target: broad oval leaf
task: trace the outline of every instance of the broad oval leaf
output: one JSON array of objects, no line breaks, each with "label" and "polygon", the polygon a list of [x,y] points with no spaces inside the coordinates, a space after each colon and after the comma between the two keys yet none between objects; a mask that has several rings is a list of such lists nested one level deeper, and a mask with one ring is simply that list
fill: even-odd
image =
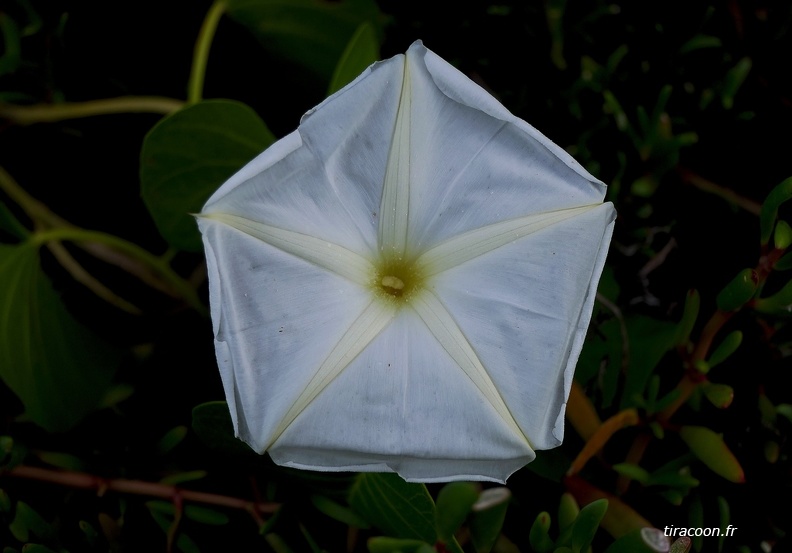
[{"label": "broad oval leaf", "polygon": [[434,544],[437,538],[435,528],[435,505],[424,484],[408,483],[395,474],[385,473],[360,473],[350,491],[349,502],[356,512],[361,513],[371,523],[389,536],[397,538],[415,539]]},{"label": "broad oval leaf", "polygon": [[378,27],[381,16],[374,0],[343,0],[331,2],[312,0],[291,0],[287,3],[280,0],[228,0],[227,12],[230,17],[250,30],[266,48],[309,69],[322,77],[329,78],[350,39],[361,24],[367,22]]},{"label": "broad oval leaf", "polygon": [[328,91],[328,95],[333,94],[351,82],[370,65],[379,59],[379,45],[375,30],[372,24],[364,21],[357,29],[347,45],[335,68]]},{"label": "broad oval leaf", "polygon": [[140,173],[142,197],[161,234],[171,246],[182,250],[197,251],[201,250],[201,240],[191,213],[199,212],[203,204],[219,185],[262,150],[274,142],[275,138],[264,123],[252,109],[242,103],[225,100],[208,100],[187,107],[161,120],[145,137],[141,153]]},{"label": "broad oval leaf", "polygon": [[49,431],[65,431],[98,406],[120,360],[121,353],[76,321],[68,312],[40,267],[37,246],[29,241],[18,245],[0,245],[0,305],[4,307],[0,313],[0,377],[21,400],[30,419]]}]

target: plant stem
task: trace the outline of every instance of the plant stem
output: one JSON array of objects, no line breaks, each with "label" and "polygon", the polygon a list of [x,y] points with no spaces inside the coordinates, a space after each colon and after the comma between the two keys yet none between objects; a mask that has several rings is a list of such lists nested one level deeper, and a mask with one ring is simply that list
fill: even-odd
[{"label": "plant stem", "polygon": [[171,500],[178,499],[198,503],[208,504],[224,507],[245,510],[252,513],[275,513],[281,505],[274,503],[254,502],[235,497],[203,492],[182,489],[172,485],[138,480],[104,478],[87,473],[49,469],[19,465],[4,473],[5,476],[9,476],[51,483],[78,489],[91,489],[96,491],[100,496],[107,491],[136,495],[155,497]]},{"label": "plant stem", "polygon": [[188,103],[192,104],[201,101],[202,97],[207,63],[212,42],[220,19],[225,11],[226,5],[226,0],[216,0],[212,5],[207,13],[202,25],[194,48],[193,61],[190,75],[188,83]]},{"label": "plant stem", "polygon": [[148,96],[126,96],[122,97],[94,100],[83,102],[69,102],[54,104],[42,104],[27,106],[0,103],[0,118],[6,118],[20,125],[27,125],[44,122],[53,122],[90,116],[129,113],[154,113],[166,115],[179,109],[184,105],[182,101],[166,97]]},{"label": "plant stem", "polygon": [[202,314],[207,311],[199,299],[194,289],[171,268],[165,260],[154,255],[137,245],[115,236],[101,232],[71,227],[60,227],[35,233],[30,239],[37,243],[42,244],[52,241],[61,241],[65,240],[77,242],[91,242],[105,245],[139,261],[151,268],[193,308]]}]

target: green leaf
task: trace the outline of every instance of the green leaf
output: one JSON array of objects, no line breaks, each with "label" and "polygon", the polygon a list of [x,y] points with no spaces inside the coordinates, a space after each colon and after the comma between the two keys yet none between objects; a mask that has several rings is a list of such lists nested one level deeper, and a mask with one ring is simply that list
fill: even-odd
[{"label": "green leaf", "polygon": [[246,444],[235,437],[233,425],[227,404],[223,401],[214,401],[201,404],[193,408],[192,415],[192,427],[198,437],[209,447],[227,454],[258,459],[258,455]]},{"label": "green leaf", "polygon": [[571,526],[579,514],[580,510],[578,503],[570,493],[563,493],[559,502],[558,517],[558,527],[560,532],[562,532]]},{"label": "green leaf", "polygon": [[721,94],[722,104],[725,109],[730,109],[733,107],[734,97],[744,82],[752,66],[752,60],[748,57],[744,57],[731,69],[727,73],[723,89]]},{"label": "green leaf", "polygon": [[370,65],[380,59],[379,43],[373,26],[368,22],[364,22],[357,29],[347,45],[335,69],[329,85],[328,96],[339,90],[351,82]]},{"label": "green leaf", "polygon": [[[183,508],[183,513],[185,517],[194,521],[204,524],[218,526],[227,524],[229,520],[228,516],[224,513],[205,507],[194,505],[185,505]],[[153,513],[158,513],[172,517],[175,515],[175,508],[172,502],[153,500],[145,503],[147,508]]]},{"label": "green leaf", "polygon": [[208,100],[191,105],[163,119],[149,131],[144,140],[141,153],[140,172],[142,197],[160,232],[170,245],[180,250],[201,251],[201,242],[196,223],[190,214],[199,212],[210,195],[229,177],[274,142],[275,138],[264,123],[252,109],[242,103],[225,100]]},{"label": "green leaf", "polygon": [[356,479],[349,492],[349,503],[357,512],[362,514],[372,524],[391,537],[421,540],[430,543],[435,543],[437,539],[435,528],[435,505],[424,484],[408,483],[396,474],[384,473],[361,473]]},{"label": "green leaf", "polygon": [[700,306],[700,296],[697,290],[691,289],[687,294],[682,316],[677,326],[677,333],[675,339],[675,345],[681,345],[686,344],[689,340],[689,338],[698,317]]},{"label": "green leaf", "polygon": [[778,249],[787,249],[792,243],[792,228],[785,220],[779,220],[776,225],[774,236],[774,246]]},{"label": "green leaf", "polygon": [[642,484],[648,483],[651,477],[648,471],[637,465],[629,463],[620,463],[612,466],[613,470],[623,476],[625,476]]},{"label": "green leaf", "polygon": [[473,484],[466,482],[453,482],[444,486],[440,491],[437,498],[435,509],[435,521],[438,540],[444,543],[450,542],[467,517],[473,505],[478,498],[478,492]]},{"label": "green leaf", "polygon": [[98,406],[120,360],[120,353],[73,319],[61,302],[39,265],[38,248],[31,241],[14,246],[0,245],[0,306],[4,306],[0,314],[0,376],[24,404],[26,414],[30,419],[49,431],[66,431]]},{"label": "green leaf", "polygon": [[716,302],[719,309],[725,312],[735,311],[742,307],[746,302],[752,298],[756,291],[758,284],[758,276],[755,270],[747,268],[738,273],[721,291],[716,298]]},{"label": "green leaf", "polygon": [[792,177],[789,177],[780,183],[769,193],[762,206],[760,214],[760,226],[761,244],[764,245],[768,243],[775,224],[779,208],[781,204],[792,198]]},{"label": "green leaf", "polygon": [[329,517],[349,526],[362,529],[367,529],[370,525],[362,517],[352,510],[339,504],[324,496],[320,495],[313,495],[310,499],[317,509]]},{"label": "green leaf", "polygon": [[541,512],[534,521],[529,532],[529,542],[531,546],[536,553],[548,553],[552,551],[554,546],[554,542],[549,535],[549,531],[551,520],[549,513],[545,512]]},{"label": "green leaf", "polygon": [[724,361],[734,353],[739,347],[742,341],[743,335],[741,331],[733,331],[723,339],[707,360],[707,363],[710,368],[714,367]]},{"label": "green leaf", "polygon": [[683,426],[680,431],[680,436],[687,444],[693,453],[706,465],[716,473],[730,481],[737,483],[745,482],[744,472],[737,459],[725,444],[721,436],[708,428],[699,426]]},{"label": "green leaf", "polygon": [[779,271],[784,271],[792,269],[792,252],[788,252],[783,256],[774,264],[773,269]]},{"label": "green leaf", "polygon": [[188,431],[187,427],[181,425],[175,427],[170,430],[157,442],[156,447],[157,452],[161,455],[165,455],[181,443],[187,435]]},{"label": "green leaf", "polygon": [[399,538],[383,537],[373,537],[368,540],[367,545],[370,553],[418,553],[425,546],[430,546],[430,551],[434,551],[430,544],[420,540]]},{"label": "green leaf", "polygon": [[18,501],[16,505],[16,512],[13,520],[9,525],[9,529],[14,537],[21,542],[28,542],[34,536],[45,539],[53,533],[53,527],[48,523],[31,507],[26,503],[22,501]]},{"label": "green leaf", "polygon": [[5,203],[0,202],[0,231],[6,232],[11,235],[21,240],[25,240],[30,235],[30,231],[18,220]]},{"label": "green leaf", "polygon": [[0,51],[3,55],[0,55],[0,76],[15,72],[21,62],[21,45],[19,29],[16,24],[7,14],[0,11],[0,35],[3,41],[3,47]]},{"label": "green leaf", "polygon": [[629,340],[630,352],[629,364],[620,408],[623,409],[636,406],[636,398],[642,397],[648,381],[654,370],[663,357],[674,345],[677,338],[677,325],[664,321],[642,316],[636,316],[626,319]]},{"label": "green leaf", "polygon": [[470,524],[471,539],[476,553],[489,553],[494,546],[501,532],[512,493],[505,487],[495,487],[482,491],[472,509]]},{"label": "green leaf", "polygon": [[603,517],[607,511],[608,507],[608,499],[600,499],[594,501],[583,507],[571,527],[566,530],[559,539],[556,545],[563,545],[571,547],[571,550],[575,552],[583,552],[587,551]]},{"label": "green leaf", "polygon": [[0,487],[0,513],[7,513],[11,512],[12,502],[6,491],[1,488]]},{"label": "green leaf", "polygon": [[754,306],[757,311],[765,313],[778,314],[789,314],[792,309],[792,279],[777,292],[771,296],[764,298],[760,298],[756,301]]},{"label": "green leaf", "polygon": [[[183,532],[179,532],[176,541],[177,548],[183,553],[200,553],[200,550],[195,542]],[[152,517],[164,533],[168,533],[172,523],[171,517],[167,516],[156,510],[149,510]]]},{"label": "green leaf", "polygon": [[715,407],[723,409],[728,408],[732,403],[734,396],[734,391],[732,387],[726,384],[708,383],[703,386],[704,393],[707,398]]},{"label": "green leaf", "polygon": [[248,28],[266,48],[307,68],[323,78],[329,79],[355,31],[366,21],[379,33],[381,15],[374,0],[339,0],[331,2],[314,0],[228,0],[227,13],[234,20]]},{"label": "green leaf", "polygon": [[682,54],[705,48],[721,47],[721,41],[718,37],[709,35],[697,34],[680,47],[679,53]]}]

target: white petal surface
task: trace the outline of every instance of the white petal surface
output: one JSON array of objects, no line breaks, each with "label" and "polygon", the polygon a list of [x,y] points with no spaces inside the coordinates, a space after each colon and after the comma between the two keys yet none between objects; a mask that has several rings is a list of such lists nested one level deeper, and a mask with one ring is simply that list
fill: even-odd
[{"label": "white petal surface", "polygon": [[414,311],[404,308],[396,318],[295,420],[270,450],[271,457],[280,464],[317,470],[396,471],[405,478],[416,481],[455,480],[485,480],[503,481],[515,470],[535,457],[524,438],[516,437],[497,412],[439,344]]},{"label": "white petal surface", "polygon": [[589,321],[598,282],[606,252],[602,246],[609,242],[614,214],[611,204],[603,204],[595,208],[526,236],[438,275],[432,279],[432,288],[453,316],[477,353],[515,418],[535,449],[547,449],[559,445],[563,436],[563,427],[556,424],[562,418],[575,366]]},{"label": "white petal surface", "polygon": [[261,453],[274,438],[278,426],[312,380],[321,365],[371,300],[359,285],[211,219],[198,219],[207,244],[207,259],[216,349],[225,390],[237,434]]}]

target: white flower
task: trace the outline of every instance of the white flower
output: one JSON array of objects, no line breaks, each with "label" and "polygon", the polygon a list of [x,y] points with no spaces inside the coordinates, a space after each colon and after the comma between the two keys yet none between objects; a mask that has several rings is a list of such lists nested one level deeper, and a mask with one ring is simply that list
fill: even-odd
[{"label": "white flower", "polygon": [[277,464],[313,470],[394,471],[409,481],[503,480],[535,457],[534,450],[556,447],[562,442],[565,404],[590,317],[615,215],[612,204],[602,203],[605,188],[566,153],[417,41],[405,54],[371,66],[359,78],[303,116],[300,127],[253,160],[211,196],[198,220],[206,248],[217,357],[236,434],[260,453],[268,451]]}]

